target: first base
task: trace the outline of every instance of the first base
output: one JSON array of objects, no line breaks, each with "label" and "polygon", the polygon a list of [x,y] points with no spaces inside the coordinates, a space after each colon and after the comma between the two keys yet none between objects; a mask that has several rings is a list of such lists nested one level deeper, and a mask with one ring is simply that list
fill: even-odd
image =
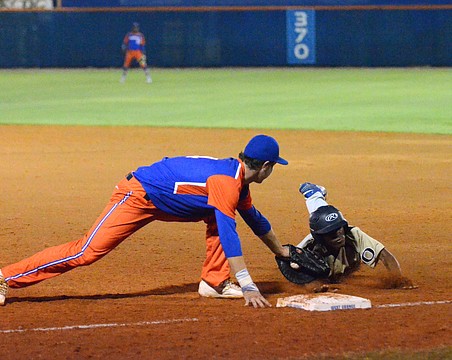
[{"label": "first base", "polygon": [[366,309],[371,308],[371,303],[369,299],[348,295],[326,292],[325,293],[317,294],[297,295],[284,298],[279,298],[277,301],[276,307],[289,307],[312,311],[328,311],[339,310],[362,309]]}]

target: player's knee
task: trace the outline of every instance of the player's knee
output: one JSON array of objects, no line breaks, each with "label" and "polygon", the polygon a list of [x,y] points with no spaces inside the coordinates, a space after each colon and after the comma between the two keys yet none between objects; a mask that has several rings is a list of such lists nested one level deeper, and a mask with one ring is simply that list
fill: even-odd
[{"label": "player's knee", "polygon": [[98,260],[103,257],[104,254],[100,254],[92,251],[87,250],[78,258],[77,259],[78,265],[81,266],[87,266],[92,264]]}]

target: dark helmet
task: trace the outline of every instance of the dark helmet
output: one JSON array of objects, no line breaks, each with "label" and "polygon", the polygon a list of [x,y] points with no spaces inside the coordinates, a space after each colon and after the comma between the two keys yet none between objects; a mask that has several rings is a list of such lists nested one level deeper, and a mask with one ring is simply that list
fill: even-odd
[{"label": "dark helmet", "polygon": [[342,227],[347,227],[348,223],[341,213],[338,209],[331,205],[321,206],[311,214],[309,221],[310,231],[314,238],[319,238],[315,235],[323,235],[338,230]]}]

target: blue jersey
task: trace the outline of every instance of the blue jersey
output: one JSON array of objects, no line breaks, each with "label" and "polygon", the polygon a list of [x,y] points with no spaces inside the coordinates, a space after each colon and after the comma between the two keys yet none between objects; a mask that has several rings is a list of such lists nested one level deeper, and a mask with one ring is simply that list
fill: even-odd
[{"label": "blue jersey", "polygon": [[242,254],[239,238],[236,229],[235,215],[237,210],[256,235],[262,235],[268,232],[271,227],[266,218],[253,206],[248,185],[244,184],[245,166],[240,160],[232,158],[218,159],[207,157],[182,157],[166,158],[149,166],[140,167],[133,173],[135,177],[142,185],[151,200],[157,208],[172,215],[189,220],[198,221],[215,214],[221,243],[227,257],[238,256]]},{"label": "blue jersey", "polygon": [[144,51],[145,49],[145,43],[146,43],[144,35],[140,32],[128,32],[124,38],[123,43],[126,46],[127,50],[137,50]]}]

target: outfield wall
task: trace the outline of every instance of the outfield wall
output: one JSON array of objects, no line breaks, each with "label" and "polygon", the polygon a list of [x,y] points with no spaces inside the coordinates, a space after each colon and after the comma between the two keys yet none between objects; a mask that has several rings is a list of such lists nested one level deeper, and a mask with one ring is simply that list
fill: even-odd
[{"label": "outfield wall", "polygon": [[261,7],[266,6],[299,6],[303,7],[324,6],[340,6],[344,7],[357,6],[396,6],[405,5],[409,6],[418,5],[450,5],[450,0],[61,0],[62,7],[95,7],[99,8],[104,7],[156,7],[218,7],[257,6]]},{"label": "outfield wall", "polygon": [[157,67],[212,67],[235,66],[355,66],[359,67],[394,66],[452,66],[452,9],[421,9],[408,10],[388,9],[354,10],[266,10],[195,10],[173,11],[166,10],[142,11],[74,11],[0,12],[0,68],[28,67],[120,67],[122,63],[121,44],[124,34],[130,30],[132,22],[138,21],[148,40],[147,53],[150,65]]}]

